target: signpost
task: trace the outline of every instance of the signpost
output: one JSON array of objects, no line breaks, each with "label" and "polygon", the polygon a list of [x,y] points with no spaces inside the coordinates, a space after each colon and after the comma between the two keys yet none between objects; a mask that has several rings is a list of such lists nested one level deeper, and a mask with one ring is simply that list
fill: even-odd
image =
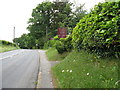
[{"label": "signpost", "polygon": [[66,38],[67,32],[67,28],[58,28],[58,37],[61,38]]}]

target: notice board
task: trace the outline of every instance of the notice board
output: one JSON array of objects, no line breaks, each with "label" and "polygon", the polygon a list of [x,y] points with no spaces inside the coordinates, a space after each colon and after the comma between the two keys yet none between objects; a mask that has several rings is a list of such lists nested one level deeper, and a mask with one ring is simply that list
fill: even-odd
[{"label": "notice board", "polygon": [[58,37],[61,38],[66,38],[67,32],[67,28],[58,28]]}]

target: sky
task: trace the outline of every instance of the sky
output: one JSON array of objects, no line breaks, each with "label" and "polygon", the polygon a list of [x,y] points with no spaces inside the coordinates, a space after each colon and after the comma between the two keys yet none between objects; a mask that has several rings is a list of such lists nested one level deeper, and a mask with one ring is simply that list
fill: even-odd
[{"label": "sky", "polygon": [[[28,33],[28,30],[25,28],[29,25],[27,23],[29,19],[31,16],[32,10],[40,3],[44,1],[42,0],[1,0],[0,3],[0,40],[6,40],[12,42],[13,38],[13,29],[15,26],[15,36],[16,38],[21,36],[24,33]],[[85,4],[85,8],[89,11],[92,8],[99,2],[103,2],[105,0],[70,0],[71,2],[76,1],[76,3],[77,5],[82,4],[86,3]]]}]

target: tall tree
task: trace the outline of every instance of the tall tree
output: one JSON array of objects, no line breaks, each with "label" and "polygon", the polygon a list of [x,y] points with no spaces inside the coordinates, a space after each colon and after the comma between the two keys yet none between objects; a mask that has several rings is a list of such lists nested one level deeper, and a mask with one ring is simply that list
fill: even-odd
[{"label": "tall tree", "polygon": [[28,23],[29,23],[28,29],[33,36],[37,39],[39,39],[41,37],[45,37],[45,36],[49,30],[51,25],[50,19],[52,15],[52,3],[50,2],[43,2],[43,3],[38,5],[34,10],[33,8],[32,17],[33,18],[30,18]]},{"label": "tall tree", "polygon": [[29,19],[28,24],[29,24],[27,28],[30,32],[30,34],[35,40],[35,44],[39,45],[40,47],[37,48],[41,48],[43,47],[45,42],[50,38],[56,35],[57,33],[57,29],[60,27],[68,27],[72,29],[73,29],[76,24],[79,20],[80,19],[85,15],[85,11],[82,9],[84,5],[80,5],[82,6],[76,8],[76,11],[73,12],[71,7],[73,4],[69,2],[69,0],[64,1],[62,0],[61,1],[47,2],[43,2],[40,4],[34,9],[33,8],[32,17]]},{"label": "tall tree", "polygon": [[69,15],[70,17],[71,11],[72,10],[70,6],[71,4],[67,2],[42,2],[42,3],[38,5],[34,10],[33,8],[32,16],[29,20],[28,22],[29,26],[26,28],[30,31],[31,35],[33,35],[36,39],[36,40],[40,41],[44,41],[40,43],[46,43],[44,42],[48,40],[48,38],[50,38],[56,35],[57,33],[57,28],[61,26],[60,23],[65,23],[64,27],[65,26],[67,26],[67,22],[69,21],[68,19]]}]

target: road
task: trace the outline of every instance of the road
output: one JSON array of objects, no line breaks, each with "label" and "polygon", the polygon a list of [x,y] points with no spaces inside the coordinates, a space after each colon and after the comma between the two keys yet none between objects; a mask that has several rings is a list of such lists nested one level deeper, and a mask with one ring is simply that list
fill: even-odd
[{"label": "road", "polygon": [[2,77],[2,83],[0,80],[0,87],[2,84],[2,88],[35,88],[36,84],[35,86],[37,79],[38,72],[39,66],[39,52],[36,50],[25,50],[21,49],[19,50],[15,50],[3,53],[0,53],[0,56],[3,56],[1,57],[0,58],[0,69],[1,67],[0,72],[0,77]]}]

